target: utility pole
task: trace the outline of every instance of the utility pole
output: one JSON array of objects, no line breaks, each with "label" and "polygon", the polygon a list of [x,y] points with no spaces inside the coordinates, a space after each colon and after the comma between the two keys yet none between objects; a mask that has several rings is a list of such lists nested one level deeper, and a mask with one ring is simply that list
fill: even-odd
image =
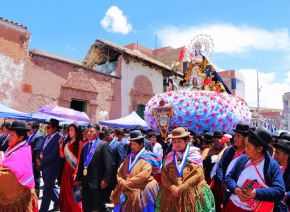
[{"label": "utility pole", "polygon": [[257,127],[261,126],[260,125],[260,94],[259,79],[259,72],[257,68]]}]

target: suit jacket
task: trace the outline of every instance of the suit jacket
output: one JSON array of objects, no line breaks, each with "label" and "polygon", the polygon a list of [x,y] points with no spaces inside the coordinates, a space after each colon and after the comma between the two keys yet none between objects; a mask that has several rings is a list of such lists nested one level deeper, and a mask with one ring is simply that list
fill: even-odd
[{"label": "suit jacket", "polygon": [[[41,147],[37,154],[37,158],[41,160],[41,170],[42,170],[43,174],[48,174],[52,176],[52,177],[56,177],[59,173],[60,169],[60,161],[59,144],[58,142],[60,138],[61,137],[59,133],[56,133],[47,144],[45,148],[44,147],[45,142],[48,136],[45,136],[41,145]],[[43,154],[43,158],[41,159],[39,158],[41,151]]]},{"label": "suit jacket", "polygon": [[113,170],[113,174],[116,174],[119,167],[124,160],[126,156],[126,152],[125,151],[124,146],[121,141],[114,140],[110,143],[110,147],[112,152]]},{"label": "suit jacket", "polygon": [[32,159],[33,165],[36,165],[37,153],[40,151],[44,137],[42,133],[40,131],[36,131],[36,133],[32,138],[31,140],[27,140],[29,145],[31,146],[32,154]]},{"label": "suit jacket", "polygon": [[2,134],[0,137],[0,151],[1,151],[5,152],[7,149],[9,145],[8,144],[8,136],[10,135],[6,134]]},{"label": "suit jacket", "polygon": [[87,168],[88,171],[86,176],[83,175],[84,165],[85,158],[86,156],[84,152],[88,152],[89,144],[88,142],[83,148],[81,152],[76,181],[81,181],[83,189],[85,188],[96,189],[100,189],[100,184],[103,180],[110,184],[112,179],[112,169],[113,165],[112,160],[112,155],[110,147],[108,143],[101,140],[100,139],[99,143]]}]

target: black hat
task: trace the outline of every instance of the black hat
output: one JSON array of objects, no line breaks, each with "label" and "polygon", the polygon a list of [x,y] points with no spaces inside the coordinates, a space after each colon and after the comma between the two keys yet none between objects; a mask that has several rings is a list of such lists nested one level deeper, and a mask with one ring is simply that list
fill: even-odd
[{"label": "black hat", "polygon": [[223,132],[221,131],[214,131],[213,136],[215,138],[221,138],[223,136]]},{"label": "black hat", "polygon": [[129,140],[131,141],[135,141],[141,139],[142,139],[146,136],[143,136],[141,131],[139,130],[134,130],[130,132],[129,136]]},{"label": "black hat", "polygon": [[282,139],[289,141],[290,141],[290,134],[286,133],[281,134],[283,135],[280,134],[279,138]]},{"label": "black hat", "polygon": [[283,150],[284,152],[290,155],[290,141],[283,139],[277,139],[277,140],[273,145],[275,148]]},{"label": "black hat", "polygon": [[254,131],[258,128],[254,126],[250,127],[251,132],[252,131]]},{"label": "black hat", "polygon": [[143,126],[139,125],[136,125],[134,129],[132,130],[139,130],[143,133],[147,132],[146,131]]},{"label": "black hat", "polygon": [[4,122],[1,127],[1,128],[5,128],[9,129],[11,127],[11,123],[9,122]]},{"label": "black hat", "polygon": [[59,129],[60,125],[59,127],[59,121],[56,119],[52,118],[47,122],[46,123],[46,124],[50,124],[54,127]]},{"label": "black hat", "polygon": [[212,139],[214,138],[212,133],[208,132],[207,132],[203,135],[203,139],[205,143],[211,143],[215,140]]},{"label": "black hat", "polygon": [[247,136],[249,133],[250,128],[249,125],[240,123],[238,123],[235,130],[234,128],[233,131],[241,134],[245,136]]},{"label": "black hat", "polygon": [[28,128],[26,123],[23,121],[14,121],[9,129],[9,130],[14,131],[29,131],[29,128]]},{"label": "black hat", "polygon": [[273,142],[271,133],[269,131],[262,127],[258,127],[254,132],[250,130],[250,137],[249,135],[250,141],[252,141],[254,145],[261,146],[266,147],[264,148],[268,149],[272,148],[270,146]]}]

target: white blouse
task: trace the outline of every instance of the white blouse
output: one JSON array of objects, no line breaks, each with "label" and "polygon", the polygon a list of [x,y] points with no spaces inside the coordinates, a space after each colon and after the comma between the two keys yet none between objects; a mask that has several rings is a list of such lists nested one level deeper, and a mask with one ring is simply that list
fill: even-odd
[{"label": "white blouse", "polygon": [[[263,170],[265,161],[265,159],[264,159],[256,166],[261,176],[260,177],[255,168],[253,165],[243,170],[237,182],[237,186],[240,188],[241,188],[246,180],[257,180],[260,184],[265,185],[264,182],[264,176]],[[230,197],[231,201],[238,207],[242,208],[242,209],[251,211],[252,210],[246,203],[241,201],[236,194],[232,194]],[[246,165],[247,166],[251,161],[249,160]],[[263,179],[261,179],[261,177],[262,177]]]}]

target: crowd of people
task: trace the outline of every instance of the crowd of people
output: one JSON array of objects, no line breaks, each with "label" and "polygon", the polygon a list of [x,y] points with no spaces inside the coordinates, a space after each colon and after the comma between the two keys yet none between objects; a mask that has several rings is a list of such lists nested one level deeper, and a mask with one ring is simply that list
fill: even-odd
[{"label": "crowd of people", "polygon": [[[34,122],[27,123],[22,121],[6,122],[1,126],[0,145],[0,211],[35,211],[48,212],[53,201],[53,211],[74,212],[83,211],[87,212],[96,211],[130,211],[199,212],[222,211],[226,212],[253,211],[290,211],[290,134],[284,133],[278,136],[274,136],[264,128],[250,128],[247,124],[238,123],[231,136],[221,131],[210,132],[206,131],[201,135],[196,135],[183,127],[175,127],[166,138],[162,138],[158,133],[151,131],[146,131],[138,125],[135,129],[112,129],[93,124],[87,127],[83,128],[73,124],[61,127],[58,120],[52,118],[45,126],[45,132],[40,131],[38,123]],[[41,181],[43,181],[43,195],[40,197]],[[41,204],[39,210],[37,202],[41,197]]]}]

